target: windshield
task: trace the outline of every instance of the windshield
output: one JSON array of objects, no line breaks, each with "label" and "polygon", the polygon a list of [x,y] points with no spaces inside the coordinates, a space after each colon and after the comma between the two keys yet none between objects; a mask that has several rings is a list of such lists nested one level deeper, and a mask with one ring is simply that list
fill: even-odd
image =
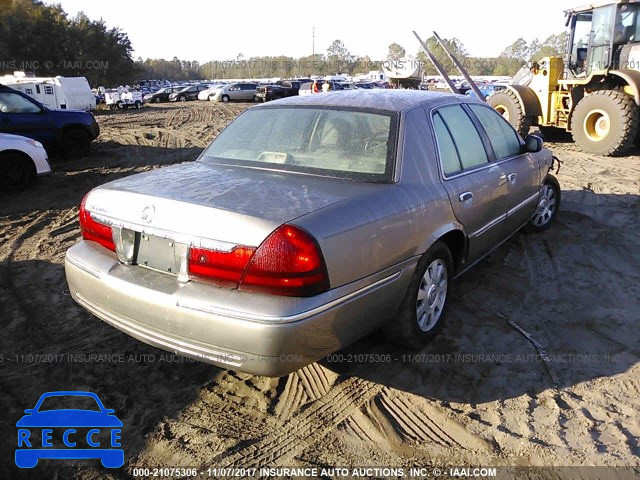
[{"label": "windshield", "polygon": [[395,150],[395,127],[398,117],[392,113],[374,113],[352,110],[338,110],[326,108],[286,107],[249,109],[228,126],[203,153],[200,160],[207,163],[247,166],[316,174],[360,181],[387,182],[391,180]]},{"label": "windshield", "polygon": [[614,44],[620,44],[635,43],[640,41],[640,22],[638,22],[638,13],[640,10],[640,5],[636,4],[624,4],[619,7],[614,28]]}]

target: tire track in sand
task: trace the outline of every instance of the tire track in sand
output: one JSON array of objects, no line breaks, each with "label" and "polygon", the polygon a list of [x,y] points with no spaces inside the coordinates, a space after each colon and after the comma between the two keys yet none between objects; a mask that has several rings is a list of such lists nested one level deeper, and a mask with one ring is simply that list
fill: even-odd
[{"label": "tire track in sand", "polygon": [[241,466],[245,468],[258,468],[265,465],[284,465],[301,453],[308,447],[317,442],[355,412],[368,401],[382,391],[383,386],[361,379],[352,377],[340,382],[325,395],[312,403],[288,419],[282,429],[267,435],[256,442],[247,446],[233,447],[217,457],[212,459],[211,463],[223,467]]}]

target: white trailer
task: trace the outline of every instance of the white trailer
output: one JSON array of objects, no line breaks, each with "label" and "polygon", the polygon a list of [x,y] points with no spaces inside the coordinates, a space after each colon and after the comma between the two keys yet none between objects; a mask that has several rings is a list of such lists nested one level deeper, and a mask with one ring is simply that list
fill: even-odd
[{"label": "white trailer", "polygon": [[0,78],[0,83],[23,92],[43,104],[52,109],[94,110],[96,106],[96,101],[86,77],[41,77],[29,76],[22,72],[14,72],[14,75],[6,75]]},{"label": "white trailer", "polygon": [[134,90],[130,90],[121,86],[117,89],[105,90],[105,104],[111,109],[126,109],[130,107],[136,108],[138,109],[142,107],[143,103],[143,97],[141,92]]}]

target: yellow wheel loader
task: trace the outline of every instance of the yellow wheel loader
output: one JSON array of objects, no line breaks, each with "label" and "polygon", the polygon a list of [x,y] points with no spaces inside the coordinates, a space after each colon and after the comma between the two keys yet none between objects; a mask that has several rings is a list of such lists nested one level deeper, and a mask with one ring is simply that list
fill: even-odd
[{"label": "yellow wheel loader", "polygon": [[566,11],[569,34],[565,59],[558,57],[547,57],[518,73],[513,80],[513,84],[489,97],[486,101],[499,112],[524,136],[532,126],[561,128],[570,131],[576,144],[585,152],[606,155],[622,155],[633,146],[639,131],[640,83],[640,0],[620,0],[596,3]]}]

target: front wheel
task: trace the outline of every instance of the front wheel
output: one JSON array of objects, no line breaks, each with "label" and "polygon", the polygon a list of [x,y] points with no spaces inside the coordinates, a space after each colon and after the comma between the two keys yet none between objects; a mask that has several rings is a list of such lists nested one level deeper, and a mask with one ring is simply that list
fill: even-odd
[{"label": "front wheel", "polygon": [[555,177],[548,174],[544,181],[541,189],[537,207],[533,216],[529,222],[523,229],[528,232],[540,232],[545,230],[551,226],[557,215],[560,206],[561,196],[561,191],[559,183]]},{"label": "front wheel", "polygon": [[13,152],[9,152],[0,155],[0,190],[11,192],[18,192],[24,190],[33,182],[36,177],[36,172],[35,167],[31,159],[25,155]]},{"label": "front wheel", "polygon": [[161,101],[160,97],[156,97],[154,100],[155,103],[160,103]]},{"label": "front wheel", "polygon": [[230,101],[230,97],[227,95],[223,95],[221,98],[222,102],[226,103]]},{"label": "front wheel", "polygon": [[63,156],[66,158],[77,158],[87,156],[89,153],[91,140],[87,132],[79,128],[68,128],[63,135],[62,143]]},{"label": "front wheel", "polygon": [[633,98],[625,93],[614,90],[603,90],[594,92],[581,99],[575,109],[571,121],[571,132],[574,140],[582,150],[588,153],[611,156],[622,155],[632,148],[639,130],[638,109]]},{"label": "front wheel", "polygon": [[182,96],[179,98],[180,102],[186,102],[187,98],[186,100],[186,97]]},{"label": "front wheel", "polygon": [[386,326],[387,336],[393,341],[401,346],[414,349],[423,347],[442,327],[446,316],[448,292],[453,275],[453,261],[451,253],[445,244],[438,241],[423,255],[415,271],[414,276],[402,302],[397,318],[389,321]]}]

